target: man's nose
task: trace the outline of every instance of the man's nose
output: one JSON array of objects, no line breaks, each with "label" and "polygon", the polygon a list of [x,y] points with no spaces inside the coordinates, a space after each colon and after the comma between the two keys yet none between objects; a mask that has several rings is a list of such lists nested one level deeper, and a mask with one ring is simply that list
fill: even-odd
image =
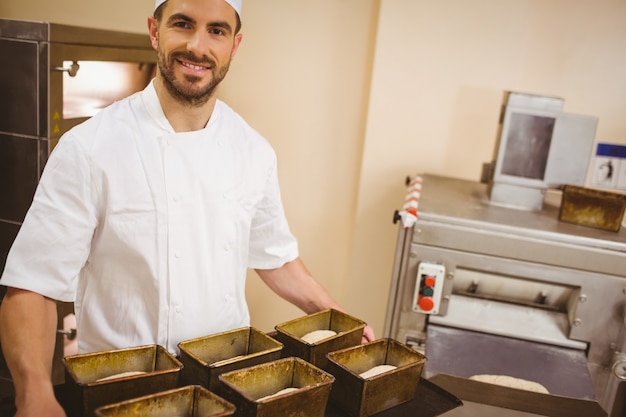
[{"label": "man's nose", "polygon": [[195,56],[200,57],[205,56],[209,47],[209,35],[204,31],[196,30],[189,39],[187,43],[187,50],[194,53]]}]

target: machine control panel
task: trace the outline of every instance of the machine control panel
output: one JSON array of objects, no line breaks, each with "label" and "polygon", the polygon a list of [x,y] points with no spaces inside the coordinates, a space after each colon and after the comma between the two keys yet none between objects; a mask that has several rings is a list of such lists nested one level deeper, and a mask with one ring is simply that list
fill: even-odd
[{"label": "machine control panel", "polygon": [[438,314],[440,308],[445,277],[445,266],[441,264],[421,261],[418,266],[412,310],[416,312],[427,314]]}]

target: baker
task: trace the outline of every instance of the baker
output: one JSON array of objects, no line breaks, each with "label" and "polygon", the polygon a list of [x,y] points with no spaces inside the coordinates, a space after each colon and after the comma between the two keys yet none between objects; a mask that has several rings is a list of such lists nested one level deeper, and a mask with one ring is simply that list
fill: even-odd
[{"label": "baker", "polygon": [[[148,18],[149,35],[157,56],[157,75],[144,90],[114,104],[63,135],[47,163],[30,208],[10,252],[0,284],[8,287],[0,312],[0,334],[3,351],[16,388],[17,416],[57,417],[65,415],[54,396],[50,376],[56,331],[56,300],[75,303],[79,353],[99,351],[159,343],[175,354],[179,341],[249,325],[249,314],[245,298],[246,269],[252,267],[272,290],[307,313],[330,308],[341,309],[325,289],[310,275],[299,257],[297,242],[287,224],[280,196],[276,156],[270,144],[227,105],[216,98],[217,87],[224,78],[243,38],[240,32],[241,0],[157,0],[154,15]],[[369,326],[364,330],[364,340],[375,338]]]}]

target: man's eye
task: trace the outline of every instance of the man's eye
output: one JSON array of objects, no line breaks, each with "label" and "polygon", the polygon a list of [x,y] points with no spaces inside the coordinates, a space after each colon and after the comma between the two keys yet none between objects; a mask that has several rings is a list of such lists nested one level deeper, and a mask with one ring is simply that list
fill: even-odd
[{"label": "man's eye", "polygon": [[178,22],[174,22],[173,25],[174,27],[181,28],[188,28],[189,26],[190,25],[186,22],[182,21]]},{"label": "man's eye", "polygon": [[211,28],[209,32],[214,35],[224,35],[224,31],[222,29],[218,28]]}]

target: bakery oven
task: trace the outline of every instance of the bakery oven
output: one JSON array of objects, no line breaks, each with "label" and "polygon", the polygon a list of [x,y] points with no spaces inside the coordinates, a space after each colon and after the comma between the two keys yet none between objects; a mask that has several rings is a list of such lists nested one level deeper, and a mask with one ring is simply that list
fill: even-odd
[{"label": "bakery oven", "polygon": [[[94,29],[49,23],[6,19],[0,19],[0,55],[6,58],[0,70],[0,274],[4,268],[7,254],[29,207],[43,168],[50,153],[63,133],[91,116],[104,106],[144,88],[154,75],[156,57],[147,35]],[[60,361],[64,344],[73,336],[71,329],[63,329],[63,320],[72,309],[71,305],[59,304],[59,339],[55,356],[54,381],[62,380],[63,376]],[[0,393],[10,392],[6,367],[0,359]],[[4,292],[0,287],[0,301]]]},{"label": "bakery oven", "polygon": [[[547,190],[541,210],[522,210],[491,203],[486,184],[432,175],[407,178],[407,205],[393,220],[400,222],[384,335],[405,343],[427,355],[424,377],[445,383],[444,387],[464,400],[544,415],[606,415],[613,417],[626,416],[626,231],[613,232],[559,221],[560,190]],[[539,388],[544,396],[535,401],[515,401],[516,392],[523,397],[527,390],[512,389],[505,395],[493,395],[491,384],[476,388],[476,380],[498,379]],[[553,407],[563,414],[541,413],[541,407]]]}]

